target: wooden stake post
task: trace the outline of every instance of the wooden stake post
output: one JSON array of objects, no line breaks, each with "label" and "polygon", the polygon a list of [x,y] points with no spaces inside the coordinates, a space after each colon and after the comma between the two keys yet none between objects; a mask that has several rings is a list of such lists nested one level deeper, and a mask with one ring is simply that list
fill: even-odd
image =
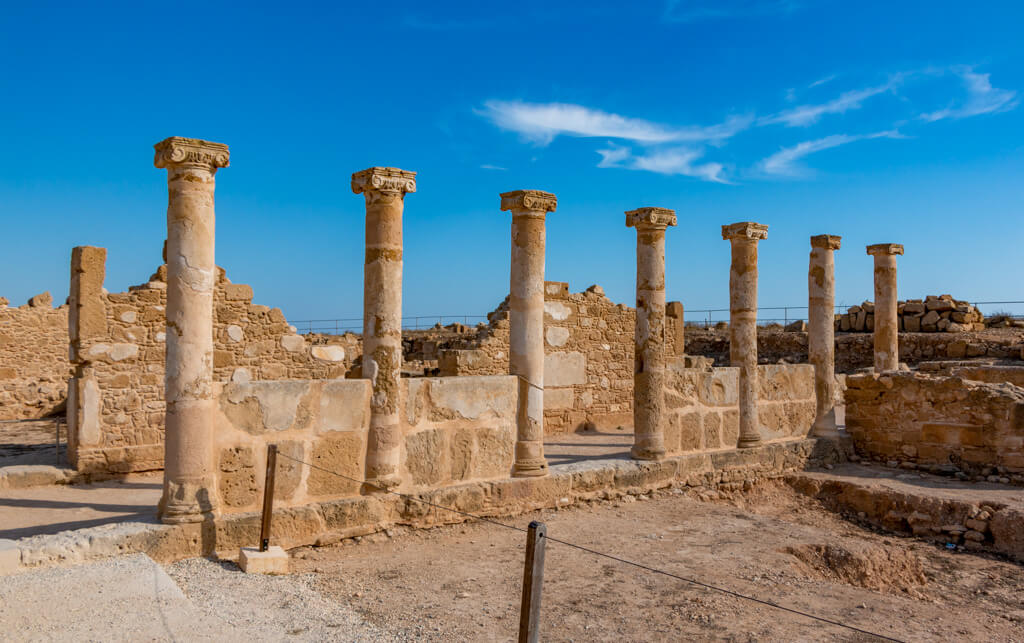
[{"label": "wooden stake post", "polygon": [[518,642],[523,643],[537,643],[539,639],[539,626],[546,538],[546,525],[538,521],[534,521],[529,524],[525,562],[520,624]]},{"label": "wooden stake post", "polygon": [[276,466],[277,444],[268,444],[266,476],[265,478],[264,497],[259,544],[259,552],[266,552],[269,546],[269,542],[273,507],[273,500]]}]

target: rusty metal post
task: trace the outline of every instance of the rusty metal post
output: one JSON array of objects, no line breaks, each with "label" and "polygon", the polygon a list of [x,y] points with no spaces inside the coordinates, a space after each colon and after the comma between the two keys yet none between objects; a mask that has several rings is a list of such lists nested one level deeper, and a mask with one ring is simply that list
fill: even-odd
[{"label": "rusty metal post", "polygon": [[259,545],[259,552],[265,552],[268,550],[271,526],[271,522],[273,507],[273,500],[276,466],[277,448],[277,444],[269,444],[267,454],[267,464],[265,480],[261,527]]},{"label": "rusty metal post", "polygon": [[539,642],[540,613],[546,538],[546,524],[533,520],[528,527],[528,535],[525,561],[519,633],[518,643],[535,643]]}]

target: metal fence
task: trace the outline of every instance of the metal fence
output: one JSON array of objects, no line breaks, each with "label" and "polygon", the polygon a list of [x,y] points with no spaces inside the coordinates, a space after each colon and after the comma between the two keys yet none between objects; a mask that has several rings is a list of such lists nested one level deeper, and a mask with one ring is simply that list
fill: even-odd
[{"label": "metal fence", "polygon": [[[363,318],[338,319],[304,320],[291,322],[300,333],[340,334],[345,332],[362,333]],[[403,317],[403,330],[423,330],[432,328],[439,324],[444,327],[457,322],[471,327],[481,322],[487,323],[487,315],[429,315],[421,316]],[[808,307],[804,306],[780,306],[758,307],[758,324],[765,325],[775,323],[786,325],[795,321],[807,321]],[[1024,319],[1024,300],[1019,301],[988,301],[968,302],[977,307],[987,318],[1000,313],[1014,319]],[[685,317],[687,325],[699,325],[710,327],[717,323],[729,321],[729,308],[717,309],[685,309]],[[852,306],[857,304],[840,304],[835,307],[835,314],[843,314]]]}]

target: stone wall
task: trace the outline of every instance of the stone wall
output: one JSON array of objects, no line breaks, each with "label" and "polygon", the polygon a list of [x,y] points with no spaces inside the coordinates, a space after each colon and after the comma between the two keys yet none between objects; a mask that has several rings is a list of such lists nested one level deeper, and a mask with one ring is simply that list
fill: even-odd
[{"label": "stone wall", "polygon": [[69,371],[67,344],[68,305],[52,308],[52,298],[48,292],[30,298],[28,303],[20,307],[9,307],[7,298],[0,298],[0,420],[41,418],[59,411],[63,406],[66,395],[66,382]]},{"label": "stone wall", "polygon": [[[127,472],[163,468],[164,372],[166,324],[166,266],[161,266],[148,282],[122,293],[108,293],[103,289],[105,249],[82,247],[73,251],[69,327],[74,374],[68,394],[69,462],[81,472]],[[220,268],[214,296],[214,379],[244,383],[251,380],[344,378],[354,358],[352,347],[341,344],[310,344],[289,325],[280,309],[254,304],[251,286],[231,283]]]},{"label": "stone wall", "polygon": [[[910,332],[959,332],[985,329],[984,317],[980,311],[968,302],[957,300],[948,295],[929,296],[924,299],[912,299],[897,302],[899,330]],[[837,315],[835,330],[845,332],[871,332],[874,328],[874,303],[866,301],[859,306],[852,306],[843,315]]]},{"label": "stone wall", "polygon": [[[371,387],[369,380],[322,380],[230,382],[218,385],[220,405],[216,426],[218,489],[223,513],[255,511],[261,506],[268,444],[278,444],[279,453],[275,489],[275,507],[294,507],[339,498],[359,496],[365,473]],[[510,376],[402,379],[404,447],[402,457],[402,491],[416,491],[472,481],[508,478],[511,469],[515,436],[516,380]],[[296,459],[347,476],[341,477],[302,465]]]},{"label": "stone wall", "polygon": [[984,383],[953,376],[928,375],[920,373],[888,373],[883,375],[867,374],[851,375],[846,378],[846,425],[859,453],[867,457],[954,472],[1018,475],[1024,473],[1024,389],[1013,385]]},{"label": "stone wall", "polygon": [[[687,368],[684,357],[669,361],[666,391],[666,409],[665,444],[670,454],[735,448],[739,437],[738,382],[739,367],[723,367],[707,369]],[[768,442],[807,437],[815,416],[814,369],[809,365],[780,365],[759,365],[759,428],[762,440]]]},{"label": "stone wall", "polygon": [[[550,434],[574,431],[585,427],[601,429],[632,425],[633,369],[635,309],[610,301],[599,286],[593,286],[580,293],[569,293],[567,282],[545,282],[545,433]],[[457,349],[441,351],[439,361],[440,374],[449,376],[463,375],[503,374],[508,372],[509,323],[506,299],[489,317],[490,323]],[[666,335],[666,352],[671,356],[682,353],[682,307],[676,301],[667,304]]]}]

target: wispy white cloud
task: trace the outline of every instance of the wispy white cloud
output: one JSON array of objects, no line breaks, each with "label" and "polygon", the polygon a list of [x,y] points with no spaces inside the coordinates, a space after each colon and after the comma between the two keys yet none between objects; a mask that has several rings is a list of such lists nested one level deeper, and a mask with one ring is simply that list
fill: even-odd
[{"label": "wispy white cloud", "polygon": [[802,7],[803,3],[797,0],[667,0],[662,18],[664,22],[681,23],[689,23],[707,20],[756,17],[774,14],[783,14],[790,13]]},{"label": "wispy white cloud", "polygon": [[1019,103],[1015,91],[996,88],[991,85],[990,74],[983,74],[975,73],[970,67],[956,67],[951,71],[961,77],[967,92],[967,100],[958,107],[951,107],[928,113],[923,114],[919,117],[927,122],[932,122],[948,118],[959,119],[978,115],[1008,111],[1016,107]]},{"label": "wispy white cloud", "polygon": [[837,78],[837,74],[832,74],[827,76],[813,82],[808,85],[808,88],[813,88],[827,83]]},{"label": "wispy white cloud", "polygon": [[676,147],[652,150],[634,156],[632,149],[609,142],[608,148],[596,150],[602,158],[597,167],[608,168],[619,168],[648,171],[668,175],[679,175],[699,178],[706,181],[728,183],[724,176],[724,165],[715,162],[699,163],[695,162],[703,156],[703,150],[685,147]]},{"label": "wispy white cloud", "polygon": [[891,90],[901,79],[897,76],[882,85],[844,92],[834,99],[823,104],[809,105],[802,105],[785,110],[776,114],[764,117],[758,120],[758,125],[784,124],[790,127],[802,126],[808,126],[818,122],[823,115],[844,113],[851,110],[859,109],[867,99]]},{"label": "wispy white cloud", "polygon": [[718,142],[731,137],[750,126],[753,116],[734,116],[717,125],[707,126],[672,127],[640,119],[626,117],[574,104],[489,100],[478,113],[487,118],[500,128],[518,133],[529,141],[546,146],[559,135],[624,139],[645,144],[654,144],[672,142]]},{"label": "wispy white cloud", "polygon": [[757,168],[762,174],[776,176],[798,177],[807,175],[810,171],[797,163],[801,159],[814,153],[848,144],[857,141],[880,138],[905,138],[897,130],[888,130],[869,134],[855,135],[839,134],[802,142],[790,147],[783,148],[758,163]]},{"label": "wispy white cloud", "polygon": [[501,171],[506,171],[507,168],[495,165],[489,164],[483,164],[479,166],[481,169]]}]

